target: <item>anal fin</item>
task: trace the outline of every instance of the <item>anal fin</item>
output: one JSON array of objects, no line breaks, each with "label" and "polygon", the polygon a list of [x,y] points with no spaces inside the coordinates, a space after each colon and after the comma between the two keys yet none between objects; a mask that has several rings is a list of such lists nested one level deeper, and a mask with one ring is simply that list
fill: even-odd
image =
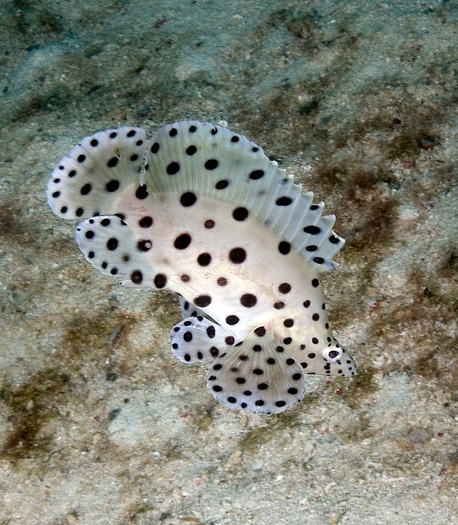
[{"label": "anal fin", "polygon": [[224,405],[236,409],[243,409],[249,412],[271,415],[281,412],[293,406],[303,398],[306,387],[306,380],[302,368],[263,327],[259,327],[249,334],[247,338],[217,358],[207,374],[207,386],[215,398]]}]

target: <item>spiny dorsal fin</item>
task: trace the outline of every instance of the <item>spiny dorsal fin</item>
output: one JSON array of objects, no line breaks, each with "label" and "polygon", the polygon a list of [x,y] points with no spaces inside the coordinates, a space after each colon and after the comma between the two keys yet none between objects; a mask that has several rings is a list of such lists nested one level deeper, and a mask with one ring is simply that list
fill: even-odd
[{"label": "spiny dorsal fin", "polygon": [[108,215],[123,214],[117,208],[118,202],[127,193],[133,193],[145,182],[149,193],[182,193],[192,191],[201,197],[228,202],[243,208],[278,234],[285,243],[285,249],[295,248],[308,263],[319,272],[335,267],[332,258],[343,246],[344,240],[332,232],[335,216],[322,216],[323,203],[312,204],[313,193],[302,193],[302,185],[294,183],[293,175],[288,175],[265,156],[261,148],[244,137],[219,126],[195,121],[182,121],[162,127],[155,133],[147,147],[146,165],[142,174],[143,157],[145,150],[145,131],[140,128],[124,127],[114,130],[107,130],[85,138],[65,156],[54,170],[47,189],[48,202],[55,213],[64,218],[83,218],[101,214]]},{"label": "spiny dorsal fin", "polygon": [[86,137],[65,156],[53,171],[47,187],[48,202],[55,214],[66,219],[75,219],[89,217],[102,214],[107,215],[113,215],[117,213],[117,204],[119,197],[127,191],[135,191],[139,184],[141,169],[144,161],[145,145],[145,132],[142,128],[124,127],[120,128],[99,132],[90,137]]}]

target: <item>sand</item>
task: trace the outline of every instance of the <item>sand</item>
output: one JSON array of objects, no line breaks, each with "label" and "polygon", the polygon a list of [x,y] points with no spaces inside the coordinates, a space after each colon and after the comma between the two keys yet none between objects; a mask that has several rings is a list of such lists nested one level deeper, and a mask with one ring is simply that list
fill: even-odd
[{"label": "sand", "polygon": [[[457,348],[458,277],[457,90],[458,63],[457,6],[450,1],[384,2],[168,0],[96,1],[4,0],[0,6],[0,287],[0,524],[28,524],[208,524],[458,524],[458,355]],[[362,372],[354,379],[311,378],[304,402],[278,416],[249,415],[220,406],[206,390],[204,366],[187,367],[170,353],[169,330],[181,317],[174,294],[125,290],[87,265],[74,242],[75,223],[55,217],[46,203],[45,188],[52,168],[81,138],[96,131],[126,125],[144,126],[150,134],[163,124],[189,118],[223,124],[253,140],[326,203],[326,212],[337,214],[336,230],[348,243],[336,259],[340,267],[323,279],[334,332],[355,358]]]}]

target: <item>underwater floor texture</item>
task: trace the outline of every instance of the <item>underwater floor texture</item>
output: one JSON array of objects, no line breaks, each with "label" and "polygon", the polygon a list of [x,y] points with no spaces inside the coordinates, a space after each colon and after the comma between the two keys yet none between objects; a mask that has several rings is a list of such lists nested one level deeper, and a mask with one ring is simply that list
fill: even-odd
[{"label": "underwater floor texture", "polygon": [[[458,7],[450,1],[302,1],[142,0],[54,1],[4,0],[0,6],[0,517],[1,525],[236,524],[458,524],[458,361],[457,338],[458,290],[458,32]],[[169,329],[181,319],[178,301],[170,292],[148,293],[119,287],[116,280],[102,276],[86,263],[74,240],[76,223],[56,218],[46,203],[46,183],[54,166],[84,135],[124,125],[145,127],[149,136],[163,124],[190,118],[225,125],[253,141],[327,205],[325,211],[337,214],[335,230],[347,243],[336,259],[340,266],[323,278],[331,322],[336,336],[356,360],[361,373],[353,379],[310,377],[304,400],[289,411],[268,417],[233,411],[219,404],[205,389],[205,367],[180,364],[170,351]]]}]

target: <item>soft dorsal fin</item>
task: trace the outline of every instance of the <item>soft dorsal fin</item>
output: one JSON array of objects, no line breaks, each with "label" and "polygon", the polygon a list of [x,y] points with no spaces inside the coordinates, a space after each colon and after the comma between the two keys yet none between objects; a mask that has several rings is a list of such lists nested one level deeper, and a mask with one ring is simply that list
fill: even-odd
[{"label": "soft dorsal fin", "polygon": [[195,121],[183,121],[161,127],[148,143],[144,180],[149,192],[166,193],[172,192],[179,193],[193,192],[200,197],[233,203],[235,207],[243,208],[278,234],[284,242],[284,250],[296,249],[309,264],[318,271],[334,268],[332,258],[345,242],[333,232],[334,216],[322,216],[323,203],[312,204],[313,193],[302,193],[302,185],[294,182],[294,178],[268,159],[261,148],[244,137],[219,126]]}]

